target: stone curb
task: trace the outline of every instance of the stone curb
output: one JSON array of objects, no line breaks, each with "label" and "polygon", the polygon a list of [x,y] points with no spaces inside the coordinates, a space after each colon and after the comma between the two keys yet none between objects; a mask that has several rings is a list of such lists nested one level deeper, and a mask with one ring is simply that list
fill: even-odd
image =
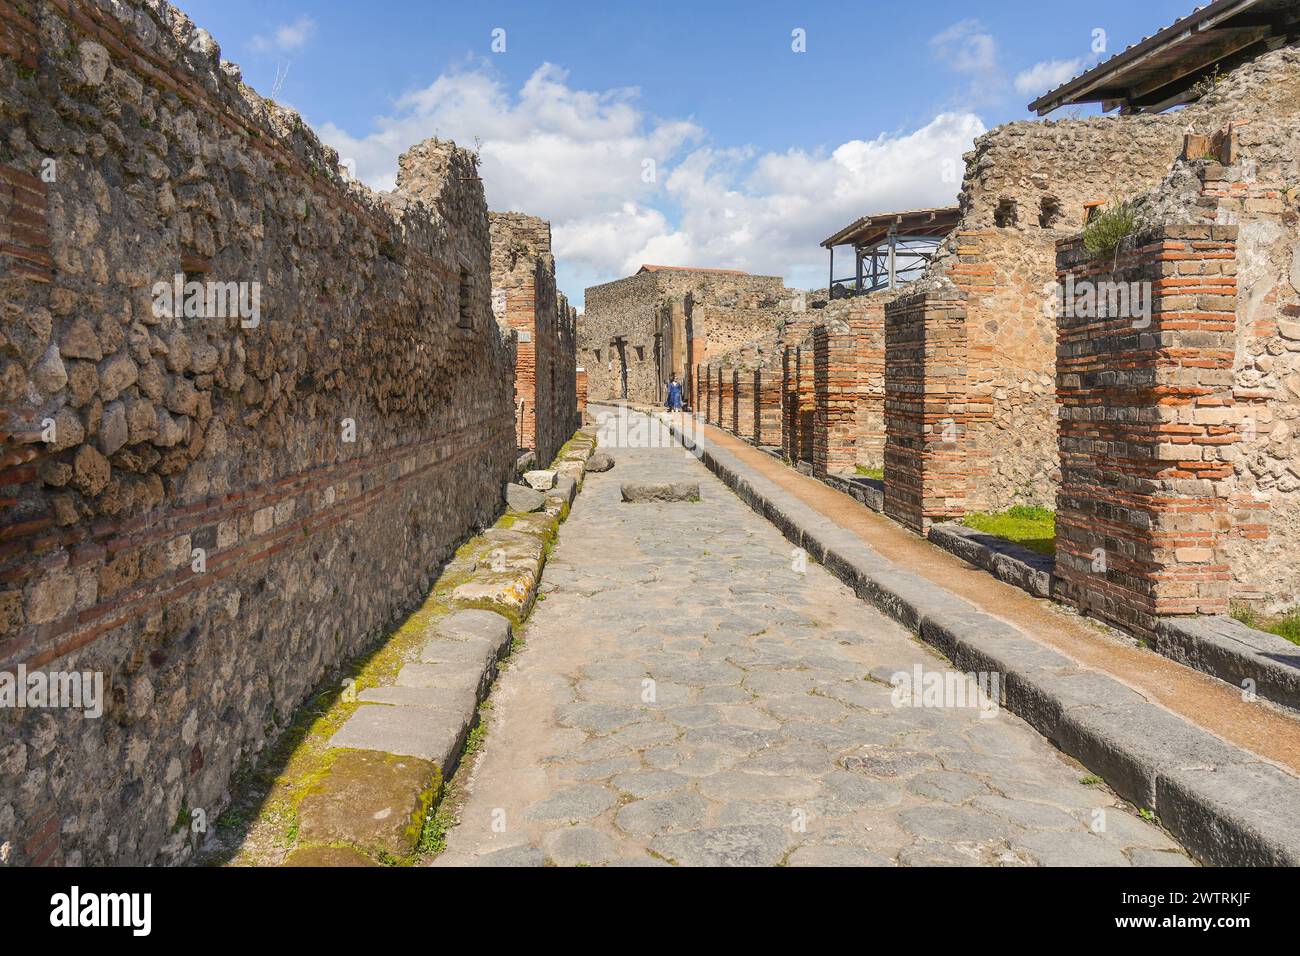
[{"label": "stone curb", "polygon": [[325,744],[335,757],[299,805],[299,844],[284,865],[366,865],[373,858],[401,861],[417,850],[424,821],[441,797],[444,783],[454,774],[470,732],[478,722],[478,708],[497,676],[499,663],[510,651],[515,628],[526,619],[535,601],[546,550],[578,490],[596,439],[589,431],[579,429],[557,456],[556,467],[564,486],[547,497],[557,502],[555,511],[527,514],[507,511],[502,520],[463,545],[430,591],[433,596],[449,578],[459,582],[447,602],[454,610],[429,625],[417,659],[404,663],[389,683],[363,690],[357,698],[358,705]]},{"label": "stone curb", "polygon": [[[1300,780],[1184,721],[1107,676],[1083,668],[949,592],[905,570],[747,466],[729,452],[704,446],[693,449],[702,462],[743,500],[863,598],[943,652],[959,670],[999,672],[1003,677],[1005,704],[1060,749],[1102,777],[1122,797],[1157,814],[1162,824],[1201,862],[1216,865],[1300,865],[1300,820],[1293,811],[1300,803]],[[660,418],[680,441],[679,428]]]},{"label": "stone curb", "polygon": [[1050,598],[1053,592],[1054,560],[1020,545],[965,526],[953,523],[937,523],[930,526],[927,537],[941,548],[992,574],[998,579],[1017,587],[1036,597]]},{"label": "stone curb", "polygon": [[[1210,616],[1197,618],[1170,618],[1160,623],[1151,650],[1239,688],[1245,679],[1255,681],[1255,694],[1293,709],[1300,709],[1300,647],[1268,632],[1256,630],[1227,617]],[[1053,559],[997,537],[954,523],[937,523],[931,526],[926,537],[939,547],[1035,597],[1057,601]],[[875,487],[844,475],[830,474],[818,480],[883,514],[883,493]]]},{"label": "stone curb", "polygon": [[[828,474],[822,480],[836,490],[848,495],[876,512],[883,512],[884,506],[884,496],[882,490],[867,482],[859,481],[843,475]],[[781,456],[775,456],[779,461]]]},{"label": "stone curb", "polygon": [[1254,629],[1227,616],[1205,616],[1193,618],[1173,618],[1162,621],[1157,627],[1153,646],[1162,654],[1241,688],[1246,680],[1253,681],[1255,694],[1289,707],[1300,709],[1300,647],[1279,636]]}]

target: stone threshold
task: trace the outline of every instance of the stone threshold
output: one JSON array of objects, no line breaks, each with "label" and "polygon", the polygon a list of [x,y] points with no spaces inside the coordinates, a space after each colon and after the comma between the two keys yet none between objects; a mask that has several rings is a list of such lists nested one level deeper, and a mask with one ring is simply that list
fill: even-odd
[{"label": "stone threshold", "polygon": [[286,866],[352,866],[407,865],[419,859],[426,822],[431,821],[479,717],[479,708],[536,601],[546,557],[580,487],[596,443],[593,428],[583,428],[560,450],[551,468],[556,477],[541,510],[529,513],[506,511],[493,526],[462,544],[433,585],[425,602],[373,652],[366,667],[319,711],[311,711],[312,700],[288,732],[292,751],[261,804],[260,820],[241,837],[241,851],[230,861],[237,865],[278,862]]},{"label": "stone threshold", "polygon": [[[890,560],[726,451],[687,439],[682,443],[754,510],[866,600],[943,653],[961,671],[1001,673],[1006,705],[1058,748],[1104,779],[1122,797],[1156,814],[1162,825],[1200,861],[1212,865],[1300,865],[1300,820],[1292,810],[1300,804],[1300,779],[1184,720],[1107,675],[1078,666],[1075,662]],[[682,441],[680,429],[663,415],[660,420]]]}]

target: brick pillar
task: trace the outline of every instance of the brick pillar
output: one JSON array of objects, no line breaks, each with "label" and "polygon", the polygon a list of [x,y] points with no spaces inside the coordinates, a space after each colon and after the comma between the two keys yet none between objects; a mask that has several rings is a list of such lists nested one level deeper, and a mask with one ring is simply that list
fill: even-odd
[{"label": "brick pillar", "polygon": [[852,471],[856,462],[855,436],[858,376],[857,339],[852,332],[833,333],[825,325],[815,328],[813,335],[814,396],[815,403],[812,464],[814,474],[821,478],[832,472]]},{"label": "brick pillar", "polygon": [[[1058,318],[1057,387],[1062,478],[1057,497],[1057,570],[1065,600],[1093,614],[1147,633],[1162,615],[1227,612],[1232,578],[1225,550],[1231,522],[1232,447],[1239,439],[1239,423],[1233,395],[1233,370],[1236,341],[1236,226],[1167,226],[1139,237],[1131,253],[1089,261],[1079,239],[1058,244],[1057,272],[1065,294]],[[1113,317],[1097,317],[1086,295],[1126,289],[1131,303],[1142,288],[1150,288],[1149,319],[1137,308],[1105,310]]]},{"label": "brick pillar", "polygon": [[579,423],[585,422],[585,415],[588,392],[588,384],[587,373],[584,367],[580,367],[576,369],[576,391]]},{"label": "brick pillar", "polygon": [[815,379],[812,348],[808,345],[800,345],[796,351],[798,368],[797,391],[796,462],[802,461],[811,466],[814,455]]},{"label": "brick pillar", "polygon": [[704,366],[704,359],[707,353],[707,341],[700,337],[690,338],[690,345],[691,353],[695,362],[695,373],[692,383],[692,409],[698,411],[703,405],[702,380],[700,376]]},{"label": "brick pillar", "polygon": [[755,399],[755,413],[754,440],[756,445],[764,446],[781,445],[783,431],[782,380],[776,371],[770,368],[755,369],[753,387]]},{"label": "brick pillar", "polygon": [[755,434],[756,404],[754,374],[750,369],[738,369],[736,373],[736,435],[750,441],[754,441]]},{"label": "brick pillar", "polygon": [[933,519],[957,518],[963,514],[966,491],[965,444],[967,370],[965,293],[949,285],[897,299],[886,306],[885,408],[886,428],[885,467],[885,512],[920,533],[925,533]]},{"label": "brick pillar", "polygon": [[537,413],[538,397],[536,375],[537,347],[537,301],[535,279],[531,274],[516,288],[507,292],[506,311],[507,325],[518,333],[515,369],[515,424],[516,440],[521,448],[536,449]]},{"label": "brick pillar", "polygon": [[855,338],[858,365],[856,423],[856,464],[872,467],[883,467],[885,438],[884,415],[884,377],[885,361],[884,338],[884,309],[882,304],[873,306],[865,315],[849,319]]},{"label": "brick pillar", "polygon": [[728,366],[720,367],[719,377],[720,381],[720,415],[719,426],[728,431],[734,433],[735,429],[736,399],[735,388],[736,378],[734,369]]},{"label": "brick pillar", "polygon": [[712,401],[714,401],[714,414],[710,420],[721,429],[723,422],[723,372],[722,365],[714,365],[714,388],[712,388]]},{"label": "brick pillar", "polygon": [[781,444],[784,457],[791,462],[795,461],[797,450],[797,390],[798,384],[797,349],[787,344],[782,351],[781,405]]},{"label": "brick pillar", "polygon": [[701,402],[702,411],[705,412],[705,421],[714,421],[714,367],[710,365],[703,365],[699,382],[703,391]]}]

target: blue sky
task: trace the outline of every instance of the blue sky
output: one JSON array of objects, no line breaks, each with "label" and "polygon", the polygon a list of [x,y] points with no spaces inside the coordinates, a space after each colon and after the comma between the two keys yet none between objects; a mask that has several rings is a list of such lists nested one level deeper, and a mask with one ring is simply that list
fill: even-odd
[{"label": "blue sky", "polygon": [[[434,133],[481,150],[489,206],[542,215],[553,222],[560,286],[579,305],[584,287],[629,273],[641,262],[741,268],[784,276],[795,287],[825,285],[825,255],[816,242],[861,214],[952,202],[960,185],[960,158],[974,136],[1001,122],[1030,118],[1024,106],[1035,96],[1097,60],[1100,39],[1108,56],[1193,9],[1190,0],[1133,0],[886,3],[666,2],[446,4],[407,0],[312,2],[281,0],[180,0],[179,6],[212,35],[257,90],[292,106],[375,188],[390,188],[399,152]],[[806,51],[793,51],[795,29],[804,30]],[[493,51],[493,30],[504,30],[504,52]]]}]

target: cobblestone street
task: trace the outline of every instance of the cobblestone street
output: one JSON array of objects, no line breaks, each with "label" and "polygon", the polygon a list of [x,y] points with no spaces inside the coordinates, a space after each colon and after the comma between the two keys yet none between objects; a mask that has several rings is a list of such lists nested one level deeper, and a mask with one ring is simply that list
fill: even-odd
[{"label": "cobblestone street", "polygon": [[[947,663],[812,562],[801,574],[789,543],[679,447],[661,437],[652,448],[609,448],[618,463],[610,473],[590,474],[546,568],[541,602],[492,695],[484,746],[461,771],[459,821],[435,865],[653,864],[708,865],[1166,865],[1191,863],[1172,839],[1139,816],[1012,714],[973,706],[894,706],[892,675],[943,672]],[[702,503],[621,503],[620,481],[700,481]]]}]

